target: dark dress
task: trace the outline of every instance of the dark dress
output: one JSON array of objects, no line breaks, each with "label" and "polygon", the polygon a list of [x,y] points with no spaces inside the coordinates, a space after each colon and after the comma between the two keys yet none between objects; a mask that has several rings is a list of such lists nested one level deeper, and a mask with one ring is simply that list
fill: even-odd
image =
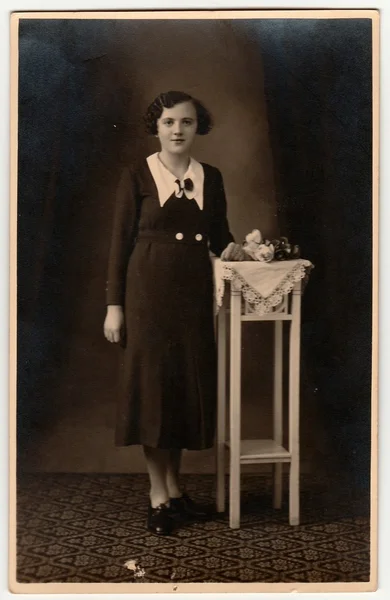
[{"label": "dark dress", "polygon": [[204,163],[204,199],[202,211],[194,199],[178,198],[173,194],[162,207],[159,202],[157,188],[145,159],[137,168],[124,168],[118,188],[106,292],[106,303],[124,305],[125,330],[122,380],[118,403],[115,444],[121,446],[140,444],[152,447],[198,450],[213,446],[216,414],[216,348],[214,334],[213,295],[213,276],[209,250],[218,256],[233,239],[226,219],[226,202],[222,177],[218,169]]}]

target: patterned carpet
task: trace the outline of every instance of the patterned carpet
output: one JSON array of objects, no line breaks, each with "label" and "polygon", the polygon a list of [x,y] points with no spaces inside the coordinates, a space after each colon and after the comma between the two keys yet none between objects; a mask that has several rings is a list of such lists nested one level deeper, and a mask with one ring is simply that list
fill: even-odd
[{"label": "patterned carpet", "polygon": [[[21,583],[70,582],[229,582],[361,582],[369,581],[369,498],[349,491],[334,490],[323,482],[303,477],[301,497],[301,526],[292,528],[288,523],[288,504],[285,496],[282,510],[274,511],[271,506],[272,494],[271,479],[264,475],[246,475],[242,477],[242,520],[240,530],[230,530],[226,515],[205,524],[193,524],[179,530],[171,537],[159,538],[147,532],[145,526],[148,479],[143,475],[24,474],[20,476],[18,485],[17,580]],[[198,501],[207,502],[213,494],[214,477],[206,475],[185,475],[187,492]],[[123,566],[129,560],[135,561],[133,571]]]}]

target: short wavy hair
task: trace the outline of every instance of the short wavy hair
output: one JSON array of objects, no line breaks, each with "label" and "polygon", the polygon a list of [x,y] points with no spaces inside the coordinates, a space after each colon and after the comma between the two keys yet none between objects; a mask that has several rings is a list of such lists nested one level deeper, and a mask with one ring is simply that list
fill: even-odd
[{"label": "short wavy hair", "polygon": [[199,135],[205,135],[209,133],[213,126],[213,120],[210,113],[200,101],[186,93],[179,91],[170,91],[159,94],[148,107],[144,117],[144,121],[147,133],[153,135],[157,135],[157,121],[161,116],[165,108],[172,108],[176,105],[185,102],[192,102],[195,108],[197,116],[197,129],[196,133]]}]

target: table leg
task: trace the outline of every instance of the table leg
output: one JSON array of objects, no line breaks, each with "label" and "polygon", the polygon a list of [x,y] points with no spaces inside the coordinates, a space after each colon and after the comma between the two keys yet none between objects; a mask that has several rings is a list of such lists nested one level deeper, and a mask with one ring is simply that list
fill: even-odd
[{"label": "table leg", "polygon": [[230,342],[230,528],[239,528],[240,522],[240,464],[241,442],[241,293],[233,290],[231,285]]},{"label": "table leg", "polygon": [[217,337],[218,359],[218,402],[217,425],[217,511],[221,513],[225,511],[225,453],[226,419],[226,326],[226,311],[224,302],[219,311],[218,320]]},{"label": "table leg", "polygon": [[299,453],[299,415],[300,409],[299,405],[300,383],[300,316],[301,294],[301,281],[295,285],[292,294],[292,305],[291,309],[292,317],[290,332],[289,383],[289,444],[291,456],[290,472],[289,519],[291,525],[299,525],[300,516],[299,495],[300,458]]},{"label": "table leg", "polygon": [[[278,444],[282,445],[283,441],[283,321],[275,321],[274,336],[274,367],[273,416],[274,421],[273,430],[273,435],[274,439]],[[273,507],[280,510],[282,502],[282,479],[283,467],[282,463],[277,463],[273,465],[274,483]]]}]

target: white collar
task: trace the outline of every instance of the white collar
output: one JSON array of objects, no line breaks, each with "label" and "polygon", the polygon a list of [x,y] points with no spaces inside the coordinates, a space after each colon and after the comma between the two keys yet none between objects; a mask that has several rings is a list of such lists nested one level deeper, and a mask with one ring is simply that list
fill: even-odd
[{"label": "white collar", "polygon": [[[177,179],[165,166],[158,157],[158,153],[155,153],[146,158],[151,173],[157,188],[161,208],[173,194],[177,192],[177,184],[175,183]],[[184,176],[180,181],[181,185],[186,178],[190,178],[194,185],[192,192],[186,191],[186,197],[195,199],[201,211],[203,208],[203,196],[204,174],[203,166],[191,156],[189,166]]]}]

